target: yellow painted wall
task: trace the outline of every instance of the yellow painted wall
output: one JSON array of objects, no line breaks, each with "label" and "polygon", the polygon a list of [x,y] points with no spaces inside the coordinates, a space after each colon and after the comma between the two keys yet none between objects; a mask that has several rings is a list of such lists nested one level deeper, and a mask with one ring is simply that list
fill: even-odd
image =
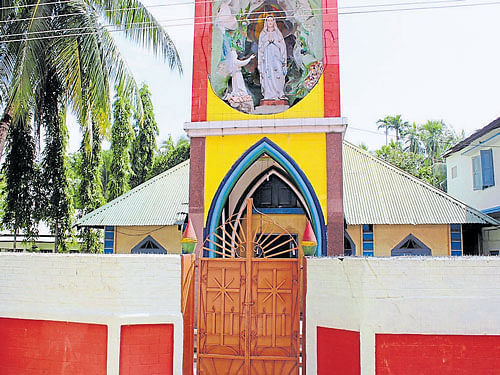
[{"label": "yellow painted wall", "polygon": [[[412,234],[416,237],[432,250],[432,256],[448,256],[451,254],[449,225],[445,224],[430,224],[426,225],[374,225],[374,256],[391,256],[391,250],[410,234]],[[347,227],[348,232],[356,246],[356,256],[362,256],[362,225],[356,225]]]},{"label": "yellow painted wall", "polygon": [[361,231],[362,226],[360,225],[356,225],[352,226],[347,226],[347,231],[355,245],[355,255],[357,256],[362,255],[362,229]]},{"label": "yellow painted wall", "polygon": [[182,238],[182,233],[177,229],[177,225],[170,226],[115,226],[115,253],[124,254],[130,254],[133,247],[134,247],[146,237],[150,235],[166,249],[168,254],[180,254],[182,251],[180,242]]},{"label": "yellow painted wall", "polygon": [[213,91],[209,83],[207,90],[207,121],[245,120],[253,119],[280,118],[316,118],[324,116],[324,81],[323,75],[316,85],[307,96],[298,103],[289,109],[279,114],[267,115],[254,115],[242,113],[231,107],[219,98]]},{"label": "yellow painted wall", "polygon": [[288,153],[294,160],[306,175],[314,189],[325,216],[326,214],[327,201],[326,166],[326,135],[322,133],[305,133],[301,134],[273,134],[218,136],[210,136],[206,138],[205,177],[205,210],[204,221],[206,221],[211,202],[220,184],[227,173],[240,156],[250,147],[264,137],[268,138]]}]

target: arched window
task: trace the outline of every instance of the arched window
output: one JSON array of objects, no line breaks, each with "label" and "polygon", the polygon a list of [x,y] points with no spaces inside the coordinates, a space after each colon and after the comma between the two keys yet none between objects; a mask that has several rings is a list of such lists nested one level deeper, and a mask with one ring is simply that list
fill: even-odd
[{"label": "arched window", "polygon": [[355,252],[356,248],[355,245],[347,231],[345,229],[344,234],[344,256],[355,256],[356,253]]},{"label": "arched window", "polygon": [[430,248],[425,245],[424,243],[414,236],[415,235],[410,234],[404,239],[395,247],[391,250],[391,256],[431,256],[432,252]]},{"label": "arched window", "polygon": [[260,185],[253,195],[255,207],[262,208],[300,208],[300,204],[295,194],[289,186],[276,175],[270,175],[269,178]]},{"label": "arched window", "polygon": [[152,236],[148,235],[148,236],[135,246],[131,251],[132,254],[167,254],[167,253],[166,249],[157,242]]}]

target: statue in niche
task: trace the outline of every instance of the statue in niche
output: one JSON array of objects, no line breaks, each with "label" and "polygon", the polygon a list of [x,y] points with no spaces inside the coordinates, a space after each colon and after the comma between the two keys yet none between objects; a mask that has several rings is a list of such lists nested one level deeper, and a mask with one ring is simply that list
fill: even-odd
[{"label": "statue in niche", "polygon": [[247,65],[255,56],[253,54],[249,57],[243,60],[239,60],[237,53],[234,49],[231,49],[226,59],[226,64],[227,70],[231,78],[231,91],[223,99],[227,100],[232,107],[243,111],[249,113],[253,112],[253,101],[247,89],[242,75],[241,68]]},{"label": "statue in niche", "polygon": [[287,72],[287,58],[286,45],[282,34],[278,28],[274,17],[268,16],[265,21],[264,26],[260,34],[258,42],[258,67],[260,74],[260,82],[262,94],[264,98],[263,101],[274,101],[272,100],[287,101],[284,93],[285,79]]}]

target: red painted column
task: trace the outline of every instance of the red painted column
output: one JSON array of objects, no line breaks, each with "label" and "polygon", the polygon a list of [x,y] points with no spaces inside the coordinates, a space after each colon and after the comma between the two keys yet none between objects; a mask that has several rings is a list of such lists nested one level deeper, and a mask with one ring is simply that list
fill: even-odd
[{"label": "red painted column", "polygon": [[107,325],[37,320],[0,318],[0,375],[37,375],[41,374],[78,375],[106,375],[107,357]]},{"label": "red painted column", "polygon": [[359,332],[331,328],[317,327],[317,375],[330,375],[334,374],[343,375],[360,375],[360,336]]},{"label": "red painted column", "polygon": [[328,256],[334,256],[343,255],[344,247],[344,222],[343,199],[343,183],[342,160],[342,133],[326,133],[327,162],[327,250]]},{"label": "red painted column", "polygon": [[340,117],[340,94],[339,71],[339,54],[338,31],[338,17],[337,0],[323,0],[323,31],[324,53],[324,61],[325,67],[323,75],[324,79],[324,117]]},{"label": "red painted column", "polygon": [[200,121],[206,121],[207,107],[207,99],[208,75],[210,71],[211,57],[212,21],[211,20],[211,1],[201,0],[195,0],[195,7],[194,37],[193,60],[192,95],[192,106],[191,121],[195,122]]},{"label": "red painted column", "polygon": [[192,222],[198,241],[195,253],[200,255],[200,250],[203,244],[204,212],[205,170],[205,137],[195,137],[191,138],[190,157],[189,203],[189,216]]}]

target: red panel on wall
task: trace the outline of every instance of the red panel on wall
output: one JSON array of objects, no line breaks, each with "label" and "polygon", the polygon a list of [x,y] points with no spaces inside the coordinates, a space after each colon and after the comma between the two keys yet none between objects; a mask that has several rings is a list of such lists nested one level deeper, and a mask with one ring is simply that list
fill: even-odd
[{"label": "red panel on wall", "polygon": [[0,374],[5,375],[52,374],[63,375],[101,375],[106,375],[107,351],[107,326],[103,325],[33,320],[20,319],[0,318]]},{"label": "red panel on wall", "polygon": [[317,327],[317,375],[360,375],[360,332],[321,327]]},{"label": "red panel on wall", "polygon": [[120,375],[168,375],[173,374],[173,324],[153,324],[151,325],[134,325],[122,326],[121,331],[120,358]]},{"label": "red panel on wall", "polygon": [[500,336],[458,335],[427,335],[405,334],[376,334],[376,375],[395,374],[444,375],[448,374],[473,375],[479,374],[483,375],[500,374]]}]

